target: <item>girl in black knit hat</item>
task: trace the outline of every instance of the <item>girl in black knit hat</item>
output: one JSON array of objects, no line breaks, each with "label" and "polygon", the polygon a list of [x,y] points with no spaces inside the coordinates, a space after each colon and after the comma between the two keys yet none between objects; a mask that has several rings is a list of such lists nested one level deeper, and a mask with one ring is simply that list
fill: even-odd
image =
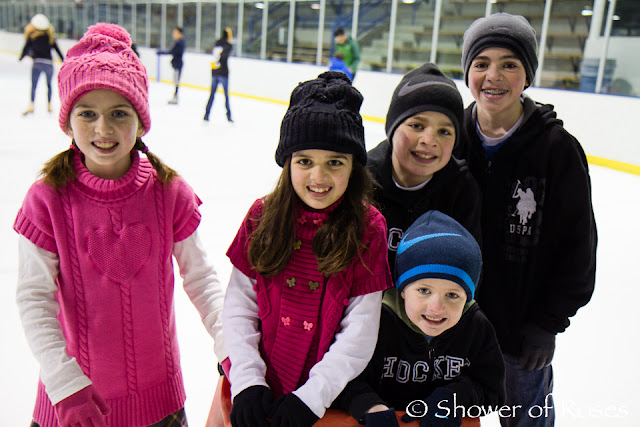
[{"label": "girl in black knit hat", "polygon": [[451,157],[452,149],[459,143],[463,108],[463,101],[455,83],[441,72],[435,64],[427,63],[405,75],[394,91],[387,114],[385,127],[388,138],[368,153],[367,167],[372,173],[377,184],[374,189],[374,201],[387,221],[388,229],[388,246],[389,264],[393,268],[397,247],[407,228],[423,213],[434,208],[454,218],[470,231],[476,240],[480,241],[480,198],[478,185],[463,162]]},{"label": "girl in black knit hat", "polygon": [[[475,100],[464,112],[462,142],[455,150],[456,155],[466,159],[473,174],[481,185],[483,201],[482,220],[484,267],[483,283],[478,292],[477,300],[495,328],[505,360],[507,405],[525,407],[513,417],[500,418],[502,426],[550,426],[554,424],[552,363],[556,335],[568,327],[570,318],[589,301],[594,290],[597,234],[591,199],[591,186],[586,156],[578,141],[565,130],[552,105],[542,105],[522,93],[533,83],[538,63],[536,55],[537,42],[534,29],[524,17],[501,12],[475,21],[464,34],[462,61],[465,81]],[[537,407],[546,408],[542,416],[530,416],[526,409]]]},{"label": "girl in black knit hat", "polygon": [[223,314],[225,339],[229,354],[230,369],[228,373],[233,401],[230,417],[233,427],[292,426],[312,426],[325,412],[347,383],[363,370],[372,354],[377,337],[382,291],[392,285],[386,253],[386,225],[383,217],[370,203],[371,182],[365,168],[366,158],[362,120],[359,111],[363,98],[342,72],[325,72],[315,79],[300,84],[293,90],[288,110],[282,122],[280,141],[274,157],[283,170],[275,190],[253,204],[227,253],[234,267],[227,290]]}]

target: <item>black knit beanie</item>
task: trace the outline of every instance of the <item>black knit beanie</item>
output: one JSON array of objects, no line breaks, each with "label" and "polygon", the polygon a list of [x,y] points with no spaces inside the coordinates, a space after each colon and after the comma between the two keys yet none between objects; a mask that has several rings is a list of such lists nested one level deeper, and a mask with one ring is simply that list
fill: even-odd
[{"label": "black knit beanie", "polygon": [[319,149],[351,154],[362,164],[366,166],[367,156],[364,138],[364,129],[359,111],[363,98],[359,91],[352,86],[350,81],[344,73],[333,71],[321,73],[316,79],[300,83],[292,92],[289,107],[283,119],[281,126],[280,140],[275,155],[276,163],[282,167],[288,156],[295,152],[308,149]]},{"label": "black knit beanie", "polygon": [[476,19],[465,32],[463,37],[462,66],[464,73],[464,79],[467,86],[469,69],[474,58],[485,49],[491,47],[499,47],[508,49],[515,53],[523,64],[529,85],[534,82],[535,73],[538,67],[537,50],[537,42],[535,30],[523,16],[504,13],[497,13],[486,17]]},{"label": "black knit beanie", "polygon": [[480,247],[472,235],[460,224],[452,218],[436,210],[431,210],[420,216],[406,231],[398,247],[395,263],[396,284],[399,294],[409,284],[424,278],[438,278],[452,281],[460,285],[466,293],[468,302],[474,298],[475,289],[478,283],[482,266],[482,257]]},{"label": "black knit beanie", "polygon": [[424,111],[435,111],[445,114],[454,124],[457,142],[459,137],[464,109],[462,98],[455,83],[441,72],[435,64],[427,63],[405,74],[392,96],[386,118],[385,129],[389,142],[392,143],[392,136],[397,127],[407,118]]}]

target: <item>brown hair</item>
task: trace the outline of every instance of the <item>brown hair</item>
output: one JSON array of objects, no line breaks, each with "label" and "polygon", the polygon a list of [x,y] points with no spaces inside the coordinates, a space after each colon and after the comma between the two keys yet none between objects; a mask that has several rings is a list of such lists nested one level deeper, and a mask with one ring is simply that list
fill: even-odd
[{"label": "brown hair", "polygon": [[[72,141],[73,147],[55,156],[45,163],[41,173],[44,178],[44,182],[57,189],[64,186],[76,177],[75,171],[73,167],[73,158],[77,149],[76,143]],[[156,171],[161,182],[168,183],[174,178],[178,176],[177,172],[167,166],[156,156],[147,150],[148,149],[139,136],[133,148],[145,153],[149,161]]]},{"label": "brown hair", "polygon": [[[360,253],[363,246],[362,241],[365,224],[365,219],[372,196],[372,180],[369,172],[360,162],[354,161],[350,179],[341,203],[329,216],[328,221],[318,229],[313,239],[312,248],[318,263],[318,270],[327,276],[337,273],[347,268]],[[266,277],[272,277],[283,271],[291,258],[295,239],[295,220],[296,208],[301,202],[294,190],[291,180],[290,156],[285,162],[278,182],[274,191],[265,197],[261,216],[255,230],[250,237],[248,252],[248,260],[258,273]]]}]

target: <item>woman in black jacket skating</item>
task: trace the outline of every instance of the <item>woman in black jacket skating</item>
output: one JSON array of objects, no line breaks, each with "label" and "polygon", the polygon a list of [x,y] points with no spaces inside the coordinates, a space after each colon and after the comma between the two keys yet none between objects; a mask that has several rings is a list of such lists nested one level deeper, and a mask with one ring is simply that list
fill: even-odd
[{"label": "woman in black jacket skating", "polygon": [[31,75],[32,87],[29,107],[23,113],[23,115],[33,113],[35,96],[38,80],[41,73],[45,74],[47,81],[48,94],[47,101],[47,111],[52,112],[51,100],[52,96],[52,88],[51,84],[53,75],[53,64],[51,50],[54,49],[62,61],[64,57],[57,44],[54,33],[54,29],[45,15],[41,14],[36,14],[25,28],[24,34],[26,41],[21,54],[20,61],[26,56],[31,56],[33,59],[33,63]]}]

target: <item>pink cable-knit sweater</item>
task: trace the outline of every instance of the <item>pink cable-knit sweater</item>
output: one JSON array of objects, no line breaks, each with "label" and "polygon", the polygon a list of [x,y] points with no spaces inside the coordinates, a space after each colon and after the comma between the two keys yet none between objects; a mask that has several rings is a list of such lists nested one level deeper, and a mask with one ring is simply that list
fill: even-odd
[{"label": "pink cable-knit sweater", "polygon": [[319,272],[316,258],[312,250],[312,240],[319,227],[327,221],[331,212],[338,207],[339,202],[321,211],[316,211],[300,208],[296,220],[296,238],[293,255],[282,273],[270,278],[262,277],[253,269],[247,258],[249,239],[262,212],[262,199],[257,199],[250,209],[227,253],[233,265],[248,277],[257,281],[255,288],[261,323],[261,335],[260,351],[267,366],[266,378],[275,398],[295,390],[308,380],[310,369],[322,359],[333,341],[345,308],[351,298],[387,289],[393,285],[388,265],[386,239],[386,221],[376,208],[369,206],[363,238],[364,249],[347,269],[327,278]]},{"label": "pink cable-knit sweater", "polygon": [[[69,355],[75,358],[98,391],[107,401],[112,411],[106,419],[108,425],[126,427],[151,425],[183,407],[185,399],[174,318],[173,297],[174,278],[172,259],[172,245],[190,236],[200,223],[199,199],[183,179],[177,178],[167,185],[161,183],[149,162],[134,151],[132,168],[118,180],[103,180],[92,175],[82,164],[80,154],[74,157],[77,179],[57,191],[39,180],[31,187],[17,216],[13,229],[41,248],[59,256],[58,299],[61,310],[59,315]],[[54,409],[40,381],[33,419],[43,427],[58,426]]]}]

